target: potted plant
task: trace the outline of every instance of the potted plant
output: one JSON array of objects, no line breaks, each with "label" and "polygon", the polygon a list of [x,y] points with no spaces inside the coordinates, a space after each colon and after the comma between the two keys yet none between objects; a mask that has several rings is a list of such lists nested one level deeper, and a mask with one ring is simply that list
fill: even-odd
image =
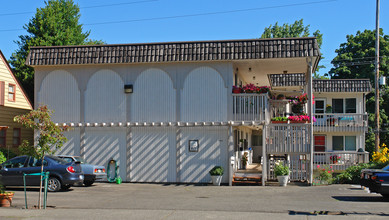
[{"label": "potted plant", "polygon": [[238,86],[233,86],[232,92],[236,94],[238,94],[242,92],[242,89]]},{"label": "potted plant", "polygon": [[273,117],[272,119],[271,117],[271,122],[274,123],[287,123],[288,122],[288,118],[286,117]]},{"label": "potted plant", "polygon": [[246,85],[243,87],[244,92],[247,93],[253,93],[257,91],[257,88],[254,84],[250,83]]},{"label": "potted plant", "polygon": [[338,162],[341,158],[342,157],[338,156],[336,154],[331,156],[330,157],[330,161],[332,161],[332,163],[337,164]]},{"label": "potted plant", "polygon": [[270,87],[268,86],[260,86],[262,87],[257,87],[257,93],[261,94],[266,93],[268,93],[270,91]]},{"label": "potted plant", "polygon": [[0,185],[0,207],[10,207],[10,206],[12,203],[12,199],[14,195],[14,193],[12,192],[6,192],[4,189],[3,185]]},{"label": "potted plant", "polygon": [[332,113],[332,106],[328,104],[326,106],[326,113]]},{"label": "potted plant", "polygon": [[213,185],[218,186],[220,186],[222,178],[223,172],[224,174],[224,169],[220,166],[214,166],[209,172],[211,176],[213,184]]},{"label": "potted plant", "polygon": [[280,163],[278,165],[277,163],[274,169],[274,172],[281,187],[282,186],[286,186],[289,178],[289,167]]}]

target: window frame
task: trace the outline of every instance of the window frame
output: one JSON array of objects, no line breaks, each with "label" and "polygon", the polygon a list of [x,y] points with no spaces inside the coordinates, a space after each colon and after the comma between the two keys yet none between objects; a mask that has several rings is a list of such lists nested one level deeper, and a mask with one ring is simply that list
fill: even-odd
[{"label": "window frame", "polygon": [[[13,146],[16,146],[14,147],[21,145],[21,128],[13,128],[13,135],[12,133],[13,137]],[[14,141],[15,141],[15,137],[14,133],[15,135],[15,130],[19,130],[18,131],[19,136],[17,138],[18,142],[16,145]]]},{"label": "window frame", "polygon": [[[357,151],[357,136],[351,135],[335,135],[333,136],[332,137],[332,151],[341,152],[341,151],[352,152]],[[351,138],[349,137],[353,137],[355,141],[355,150],[346,150],[346,139]],[[342,143],[343,141],[342,145],[343,149],[341,150],[335,150],[334,147],[334,137],[342,137]]]},{"label": "window frame", "polygon": [[[16,98],[16,85],[11,83],[9,83],[8,90],[8,101],[15,102]],[[10,91],[10,88],[13,87],[13,92]],[[10,99],[10,94],[12,94],[12,99]]]},{"label": "window frame", "polygon": [[[357,98],[332,98],[332,106],[334,113],[342,114],[356,114],[357,112]],[[355,112],[353,112],[347,113],[347,109],[351,109],[349,108],[347,108],[347,104],[346,104],[348,100],[355,100],[355,108],[352,109],[355,109]],[[333,100],[342,100],[342,111],[341,113],[339,112],[335,112],[335,104],[334,106],[335,101]]]}]

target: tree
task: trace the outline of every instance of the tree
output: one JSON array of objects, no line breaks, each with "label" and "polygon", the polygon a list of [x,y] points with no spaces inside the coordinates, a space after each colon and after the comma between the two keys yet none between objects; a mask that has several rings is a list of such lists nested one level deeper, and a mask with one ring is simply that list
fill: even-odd
[{"label": "tree", "polygon": [[[375,30],[364,30],[363,32],[357,31],[356,35],[346,35],[347,42],[340,44],[340,48],[334,51],[338,54],[331,62],[334,67],[329,71],[328,75],[333,79],[348,78],[370,79],[371,85],[374,85],[375,67],[375,42],[376,38],[375,34]],[[375,93],[373,90],[367,97],[367,111],[369,114],[369,132],[366,137],[366,149],[371,153],[375,150],[374,135],[375,124],[374,119],[375,111],[374,107],[375,99]],[[389,36],[384,34],[383,29],[380,29],[380,76],[388,76],[389,70],[388,60],[389,52]],[[387,114],[389,111],[389,86],[382,86],[380,94],[380,124],[381,129],[387,131],[388,129],[389,119]],[[389,132],[382,132],[380,135],[380,141],[383,143],[389,143]]]},{"label": "tree", "polygon": [[96,41],[88,39],[90,31],[83,32],[82,24],[79,24],[80,12],[79,6],[72,1],[74,0],[50,0],[45,2],[45,8],[38,8],[34,17],[25,25],[22,27],[30,34],[24,35],[20,35],[18,41],[15,41],[19,47],[11,56],[9,62],[13,68],[13,71],[23,86],[31,100],[33,100],[34,88],[34,69],[24,64],[31,46],[57,46],[66,45],[103,44],[104,42],[100,41]]},{"label": "tree", "polygon": [[[277,21],[275,24],[265,28],[263,33],[260,38],[280,38],[301,37],[307,37],[311,34],[310,33],[309,29],[310,25],[304,26],[303,21],[303,19],[301,19],[297,21],[290,25],[286,23],[281,26],[279,26]],[[317,38],[317,42],[320,49],[321,47],[323,34],[321,34],[319,30],[316,30],[313,34],[313,36]],[[318,79],[325,79],[328,77],[322,76],[321,76],[317,73],[313,73],[313,78]],[[320,68],[324,68],[325,67],[321,65],[317,67],[317,72]],[[322,60],[325,57],[321,57]]]},{"label": "tree", "polygon": [[[375,72],[374,73],[375,47],[375,30],[366,30],[362,32],[358,31],[355,36],[353,35],[347,35],[347,42],[340,45],[339,49],[336,49],[337,56],[331,61],[334,67],[330,70],[328,75],[332,78],[336,79],[339,78],[366,78],[374,82],[374,78]],[[382,29],[380,29],[380,75],[387,75],[389,67],[388,65],[389,47],[389,36],[384,34]]]},{"label": "tree", "polygon": [[[53,112],[46,107],[48,106],[40,106],[37,110],[33,110],[28,113],[24,115],[19,115],[14,117],[14,121],[20,123],[27,128],[34,129],[39,135],[36,141],[36,145],[30,143],[25,139],[18,149],[23,153],[38,159],[42,160],[41,170],[41,174],[43,171],[44,163],[43,163],[45,155],[50,155],[55,154],[56,150],[60,149],[67,140],[63,133],[69,129],[66,125],[61,127],[52,122],[51,119]],[[39,200],[38,204],[39,210],[41,207],[42,178],[42,177],[41,176],[40,183]]]}]

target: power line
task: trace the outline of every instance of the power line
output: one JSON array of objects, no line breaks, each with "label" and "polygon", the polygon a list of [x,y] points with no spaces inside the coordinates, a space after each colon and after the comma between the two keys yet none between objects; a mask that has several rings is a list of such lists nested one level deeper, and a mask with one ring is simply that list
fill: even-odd
[{"label": "power line", "polygon": [[[88,6],[84,7],[80,7],[80,9],[100,8],[103,7],[110,7],[124,5],[128,5],[142,3],[155,2],[159,0],[144,0],[142,1],[137,1],[124,3],[108,4],[102,5]],[[0,16],[8,16],[15,15],[30,14],[35,12],[30,11],[32,12],[19,12],[3,14],[0,14]]]},{"label": "power line", "polygon": [[301,3],[292,4],[284,5],[272,6],[256,8],[242,9],[226,11],[212,12],[193,14],[181,15],[173,16],[159,17],[151,18],[137,19],[120,21],[102,22],[86,24],[83,25],[103,25],[108,24],[127,23],[144,21],[161,20],[189,17],[194,17],[210,15],[211,15],[234,13],[252,11],[271,9],[297,6],[308,5],[317,4],[331,2],[336,1],[338,0],[326,0],[324,1],[320,1]]},{"label": "power line", "polygon": [[[179,18],[192,17],[194,17],[212,15],[225,14],[242,12],[262,10],[280,8],[291,7],[307,5],[319,4],[324,3],[338,1],[336,0],[322,0],[324,1],[319,1],[300,3],[291,4],[274,6],[255,8],[242,9],[225,11],[213,12],[201,13],[195,14],[179,15],[173,16],[159,17],[149,18],[137,19],[118,21],[98,22],[94,23],[84,24],[86,26],[100,25],[113,24],[125,23],[140,22],[144,21],[163,20]],[[22,29],[9,29],[7,30],[0,30],[0,32],[4,32],[17,31],[24,30]]]}]

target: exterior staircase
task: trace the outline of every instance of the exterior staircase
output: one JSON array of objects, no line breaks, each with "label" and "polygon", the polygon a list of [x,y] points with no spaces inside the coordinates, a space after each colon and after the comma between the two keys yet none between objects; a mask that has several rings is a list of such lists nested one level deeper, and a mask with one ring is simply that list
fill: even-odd
[{"label": "exterior staircase", "polygon": [[232,185],[261,185],[262,183],[262,168],[261,164],[256,163],[252,163],[247,165],[246,169],[242,170],[238,170],[233,174]]}]

